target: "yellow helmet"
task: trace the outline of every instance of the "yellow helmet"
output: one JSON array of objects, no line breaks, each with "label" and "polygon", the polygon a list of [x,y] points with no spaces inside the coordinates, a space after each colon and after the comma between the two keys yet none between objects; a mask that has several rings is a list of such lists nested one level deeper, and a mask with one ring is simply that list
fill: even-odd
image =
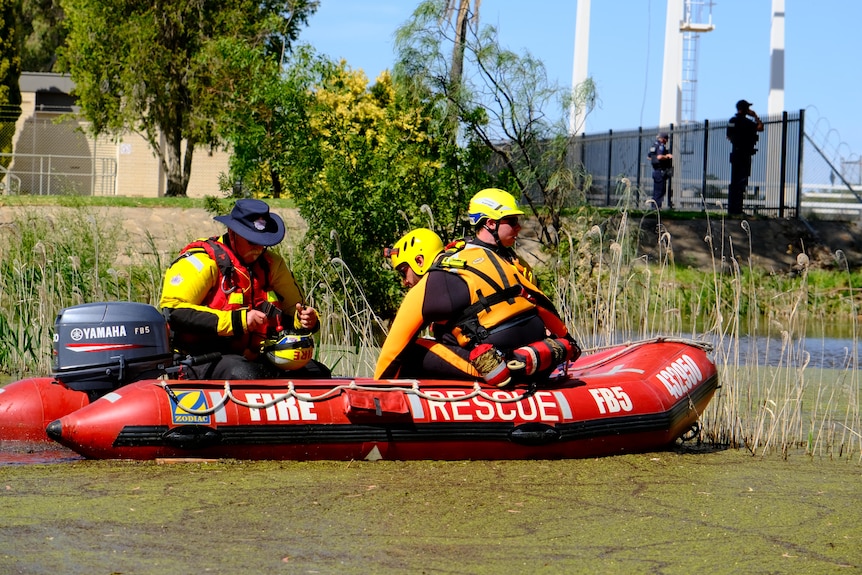
[{"label": "yellow helmet", "polygon": [[[408,233],[395,243],[395,247],[385,250],[385,255],[391,258],[392,267],[396,269],[403,263],[407,263],[419,277],[427,272],[436,257],[443,249],[443,243],[440,237],[434,232],[426,228],[418,228]],[[416,255],[422,255],[424,259],[421,265],[416,262]]]},{"label": "yellow helmet", "polygon": [[262,350],[271,363],[278,368],[287,371],[296,370],[305,366],[312,359],[314,343],[311,335],[297,334],[283,334],[278,340],[265,340],[262,345]]},{"label": "yellow helmet", "polygon": [[469,223],[474,226],[486,219],[498,220],[509,216],[524,215],[524,212],[518,208],[515,198],[509,193],[503,190],[495,188],[488,188],[480,191],[473,196],[469,203],[468,210]]}]

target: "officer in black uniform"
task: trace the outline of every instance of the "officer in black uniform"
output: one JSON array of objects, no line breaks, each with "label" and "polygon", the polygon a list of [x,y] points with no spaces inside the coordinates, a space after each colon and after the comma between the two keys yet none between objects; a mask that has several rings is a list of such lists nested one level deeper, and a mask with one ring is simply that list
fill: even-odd
[{"label": "officer in black uniform", "polygon": [[[672,155],[669,150],[668,143],[669,135],[665,132],[661,132],[656,137],[656,139],[650,148],[648,154],[653,170],[652,176],[654,181],[652,198],[655,202],[658,209],[662,208],[664,198],[669,189],[669,183],[673,174],[672,161]],[[670,196],[668,193],[668,207],[673,208]]]},{"label": "officer in black uniform", "polygon": [[751,170],[752,157],[757,151],[756,147],[759,137],[758,133],[763,131],[764,125],[756,113],[751,108],[752,104],[745,100],[739,100],[736,104],[737,113],[729,120],[726,130],[726,135],[732,146],[730,155],[731,173],[728,194],[728,215],[738,215],[743,213],[743,201]]}]

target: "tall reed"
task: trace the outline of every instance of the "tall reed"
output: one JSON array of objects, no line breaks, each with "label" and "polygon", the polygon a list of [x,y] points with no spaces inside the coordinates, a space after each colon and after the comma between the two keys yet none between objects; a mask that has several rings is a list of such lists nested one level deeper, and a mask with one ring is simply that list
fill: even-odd
[{"label": "tall reed", "polygon": [[139,301],[154,304],[159,290],[147,278],[161,277],[160,260],[135,256],[133,264],[123,267],[116,266],[118,225],[97,217],[85,207],[50,210],[23,207],[15,209],[13,220],[4,223],[0,239],[0,365],[5,373],[17,378],[26,374],[51,372],[51,344],[56,316],[63,308],[87,302],[118,300]]},{"label": "tall reed", "polygon": [[[797,449],[832,457],[852,454],[862,459],[858,333],[860,291],[842,253],[837,255],[844,274],[848,288],[830,291],[828,306],[824,306],[824,296],[809,284],[809,261],[801,254],[796,266],[797,274],[790,279],[769,277],[750,266],[742,268],[738,254],[751,254],[753,241],[747,221],[734,221],[748,233],[748,245],[711,244],[726,237],[726,220],[712,221],[705,240],[713,253],[711,273],[692,273],[674,265],[673,239],[661,222],[661,213],[647,213],[634,225],[625,209],[614,217],[596,222],[595,214],[581,213],[572,218],[557,259],[549,264],[554,273],[545,278],[564,317],[586,347],[601,347],[627,340],[660,336],[688,338],[710,342],[722,386],[702,417],[700,439],[713,444],[742,447],[757,455],[776,451],[785,455]],[[825,322],[840,317],[852,325],[852,346],[840,371],[812,369],[804,335],[812,318]],[[651,224],[657,227],[657,257],[652,261],[637,255],[638,231]],[[768,356],[778,356],[779,366],[763,365],[758,348],[765,345]]]},{"label": "tall reed", "polygon": [[[281,253],[298,276],[306,296],[306,302],[318,311],[321,323],[315,354],[316,359],[329,366],[335,375],[362,377],[370,377],[373,373],[377,355],[378,344],[386,330],[384,323],[373,310],[365,296],[360,283],[353,275],[348,264],[338,256],[322,263],[320,258],[313,257],[313,253],[300,252],[288,246],[282,249]],[[305,250],[313,252],[315,246],[309,246]]]}]

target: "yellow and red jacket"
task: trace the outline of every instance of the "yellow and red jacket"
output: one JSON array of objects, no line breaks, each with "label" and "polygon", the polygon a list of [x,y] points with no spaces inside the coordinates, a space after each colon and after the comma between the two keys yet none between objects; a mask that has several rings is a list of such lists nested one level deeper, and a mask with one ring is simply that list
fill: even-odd
[{"label": "yellow and red jacket", "polygon": [[159,306],[166,313],[173,335],[174,346],[180,350],[192,353],[215,351],[255,355],[267,333],[248,333],[246,314],[249,309],[258,309],[270,315],[270,327],[275,328],[283,312],[289,319],[293,317],[296,303],[303,302],[303,295],[286,263],[279,255],[266,251],[250,266],[242,264],[227,242],[226,236],[198,240],[185,247],[166,272]]},{"label": "yellow and red jacket", "polygon": [[449,273],[455,274],[466,283],[470,301],[453,317],[434,323],[431,328],[438,339],[444,334],[451,334],[461,347],[468,347],[481,340],[486,332],[516,317],[533,311],[538,307],[529,293],[534,290],[542,293],[521,274],[519,270],[508,261],[486,248],[467,244],[462,250],[444,254],[406,295],[393,322],[378,359],[375,370],[375,378],[396,377],[398,369],[398,357],[407,346],[415,340],[420,331],[431,323],[423,314],[425,299],[431,297],[448,297],[450,294],[428,293],[428,279],[432,274]]}]

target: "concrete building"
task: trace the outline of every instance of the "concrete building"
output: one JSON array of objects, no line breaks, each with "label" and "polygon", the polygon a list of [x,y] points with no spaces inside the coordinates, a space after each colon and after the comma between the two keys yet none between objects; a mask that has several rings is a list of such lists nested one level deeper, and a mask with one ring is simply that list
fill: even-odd
[{"label": "concrete building", "polygon": [[[8,170],[20,188],[17,193],[37,195],[57,195],[66,194],[106,196],[163,197],[167,186],[166,175],[154,152],[140,134],[126,133],[117,142],[106,136],[94,138],[86,131],[87,123],[76,114],[80,111],[70,93],[75,83],[67,76],[56,73],[22,73],[19,84],[22,100],[22,112],[16,124],[12,157]],[[219,195],[218,182],[220,174],[227,174],[229,153],[196,149],[188,191],[188,197],[202,197],[206,195]]]}]

